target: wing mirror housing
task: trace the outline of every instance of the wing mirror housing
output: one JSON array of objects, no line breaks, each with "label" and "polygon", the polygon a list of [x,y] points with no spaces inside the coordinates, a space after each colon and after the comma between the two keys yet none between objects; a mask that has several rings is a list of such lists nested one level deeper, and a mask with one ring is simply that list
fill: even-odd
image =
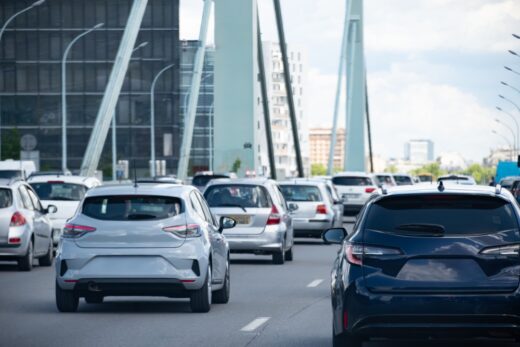
[{"label": "wing mirror housing", "polygon": [[327,230],[322,234],[322,238],[325,243],[330,244],[341,244],[347,236],[348,234],[345,228],[332,228]]},{"label": "wing mirror housing", "polygon": [[224,229],[231,229],[235,227],[237,223],[234,219],[229,217],[223,216],[222,217],[221,215],[220,220],[219,232],[222,233]]},{"label": "wing mirror housing", "polygon": [[299,209],[299,208],[298,204],[294,203],[288,203],[288,206],[289,212],[293,212]]},{"label": "wing mirror housing", "polygon": [[47,214],[52,214],[57,212],[58,210],[58,208],[54,205],[48,205],[44,212]]}]

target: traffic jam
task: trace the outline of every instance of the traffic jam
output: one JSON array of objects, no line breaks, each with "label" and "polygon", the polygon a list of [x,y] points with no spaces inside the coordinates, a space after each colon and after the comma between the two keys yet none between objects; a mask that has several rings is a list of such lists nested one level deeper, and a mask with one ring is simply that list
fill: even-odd
[{"label": "traffic jam", "polygon": [[519,206],[515,196],[505,187],[476,185],[469,177],[451,175],[432,180],[403,175],[346,172],[327,177],[289,179],[277,182],[266,178],[237,178],[230,175],[205,172],[191,179],[197,186],[166,178],[104,184],[96,179],[57,173],[33,174],[25,180],[16,177],[3,179],[0,185],[0,259],[21,272],[30,272],[37,263],[41,267],[54,266],[55,299],[58,312],[81,312],[85,304],[101,304],[115,297],[158,297],[188,300],[191,312],[208,313],[214,305],[232,303],[231,278],[234,255],[241,254],[269,257],[273,266],[282,266],[303,257],[298,240],[313,239],[328,245],[338,245],[336,260],[330,263],[330,293],[333,346],[362,346],[365,341],[406,337],[441,338],[445,337],[519,339],[520,299],[519,287],[520,261]]}]

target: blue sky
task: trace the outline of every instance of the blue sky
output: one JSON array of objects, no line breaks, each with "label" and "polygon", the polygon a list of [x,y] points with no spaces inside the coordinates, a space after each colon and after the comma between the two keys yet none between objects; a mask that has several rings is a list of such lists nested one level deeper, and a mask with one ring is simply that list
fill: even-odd
[{"label": "blue sky", "polygon": [[[500,84],[500,79],[520,88],[520,77],[505,70],[502,66],[507,65],[520,71],[520,58],[507,53],[507,49],[520,50],[520,40],[513,38],[512,33],[520,33],[520,0],[365,0],[365,51],[366,55],[375,152],[386,157],[402,157],[404,142],[412,138],[431,138],[435,143],[436,155],[446,152],[459,152],[469,160],[479,161],[489,153],[490,148],[504,145],[504,140],[491,133],[492,128],[510,137],[509,131],[493,121],[497,117],[509,124],[510,120],[494,109],[497,104],[513,113],[517,111],[496,96],[501,92],[520,104],[520,95]],[[340,47],[345,0],[282,0],[288,42],[303,48],[307,52],[309,64],[307,113],[310,126],[330,126],[332,115]],[[201,0],[181,0],[181,38],[197,38],[202,6]],[[262,29],[265,40],[277,40],[271,0],[259,0]]]}]

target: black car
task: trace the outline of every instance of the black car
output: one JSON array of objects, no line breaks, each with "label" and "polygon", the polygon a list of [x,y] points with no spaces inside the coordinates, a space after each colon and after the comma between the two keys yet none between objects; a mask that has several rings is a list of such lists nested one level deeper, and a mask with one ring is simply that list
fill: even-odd
[{"label": "black car", "polygon": [[420,186],[382,191],[370,199],[361,212],[352,234],[348,235],[344,229],[330,229],[323,234],[325,242],[342,244],[332,272],[333,346],[346,345],[350,347],[361,346],[363,341],[373,338],[444,338],[452,336],[459,338],[505,338],[518,339],[520,335],[520,259],[519,208],[511,194],[501,187],[467,186],[445,186],[441,183],[438,187]]}]

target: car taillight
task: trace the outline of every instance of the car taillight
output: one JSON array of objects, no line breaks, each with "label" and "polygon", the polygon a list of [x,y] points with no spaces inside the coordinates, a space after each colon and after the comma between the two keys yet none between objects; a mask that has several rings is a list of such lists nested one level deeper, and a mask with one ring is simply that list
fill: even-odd
[{"label": "car taillight", "polygon": [[368,193],[372,193],[377,189],[374,187],[367,187],[369,188],[365,188],[365,192]]},{"label": "car taillight", "polygon": [[327,214],[327,209],[325,204],[319,204],[318,206],[317,204],[316,213],[319,214]]},{"label": "car taillight", "polygon": [[508,256],[518,256],[520,253],[520,245],[508,245],[506,246],[500,246],[487,248],[481,251],[480,253],[484,255],[488,255],[495,256],[493,255]]},{"label": "car taillight", "polygon": [[96,228],[88,226],[72,224],[66,224],[64,227],[62,235],[65,238],[76,238],[82,236],[87,233],[91,232],[96,231]]},{"label": "car taillight", "polygon": [[281,216],[276,206],[274,205],[273,205],[269,216],[267,221],[267,225],[275,225],[280,224],[281,220]]},{"label": "car taillight", "polygon": [[197,224],[189,224],[187,225],[171,226],[165,227],[164,226],[163,231],[172,233],[173,234],[182,238],[189,238],[200,237],[202,234],[200,226]]},{"label": "car taillight", "polygon": [[8,239],[8,244],[20,244],[21,242],[21,238],[19,237],[12,237]]},{"label": "car taillight", "polygon": [[10,222],[10,226],[15,227],[22,226],[26,224],[26,220],[24,216],[19,212],[15,212],[12,216]]},{"label": "car taillight", "polygon": [[372,246],[366,246],[355,244],[349,243],[345,243],[345,253],[347,260],[350,264],[357,265],[363,265],[363,256],[384,256],[399,255],[403,253],[400,250],[396,249],[382,247]]}]

